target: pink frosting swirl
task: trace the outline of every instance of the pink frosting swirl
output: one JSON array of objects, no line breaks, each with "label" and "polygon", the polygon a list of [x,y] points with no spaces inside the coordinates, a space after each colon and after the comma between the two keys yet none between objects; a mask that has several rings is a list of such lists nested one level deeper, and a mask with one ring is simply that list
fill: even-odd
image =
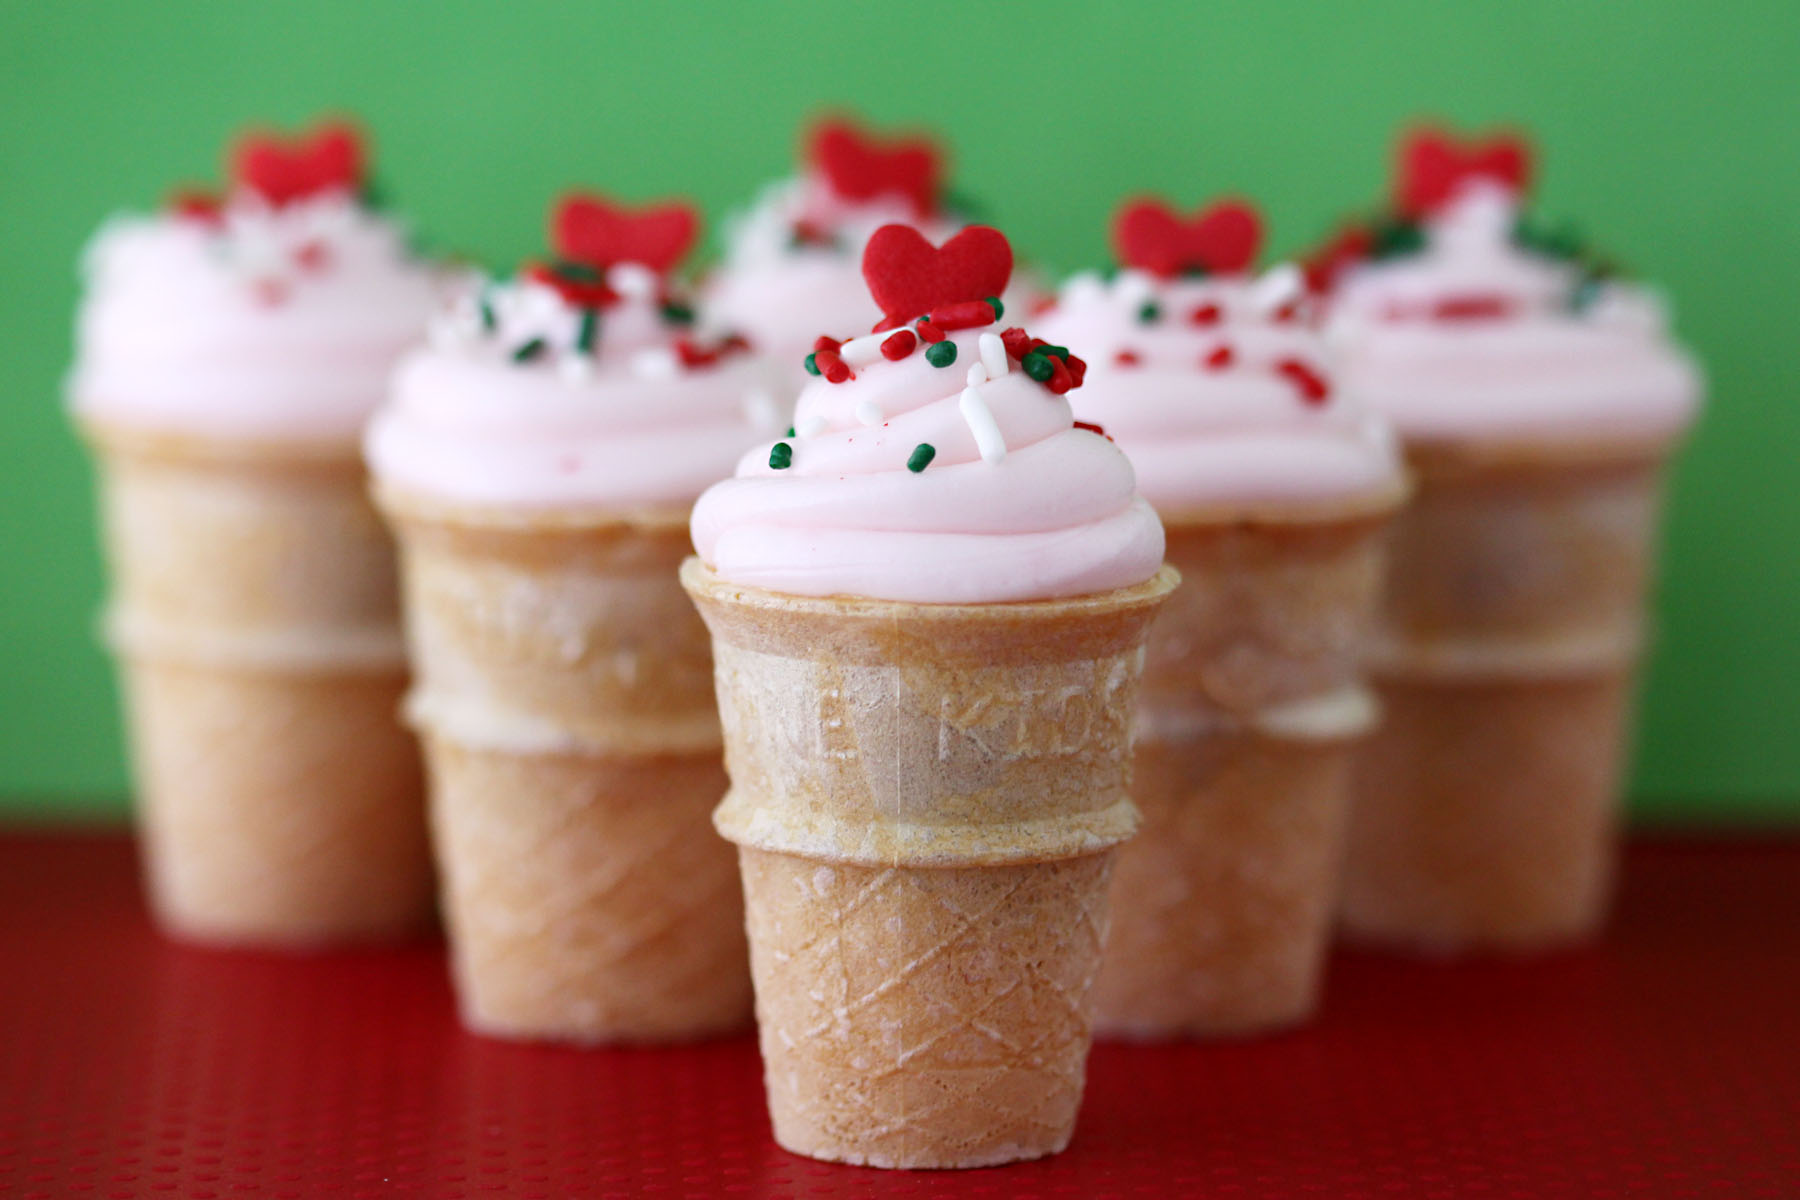
[{"label": "pink frosting swirl", "polygon": [[735,477],[710,487],[695,507],[691,529],[699,555],[725,579],[747,585],[802,595],[849,595],[923,603],[986,603],[1061,598],[1132,585],[1153,577],[1163,558],[1163,535],[1158,517],[1136,490],[1134,472],[1123,454],[1105,438],[1075,427],[1068,401],[1029,377],[1003,347],[997,324],[950,333],[955,363],[934,367],[921,346],[899,360],[887,360],[874,348],[889,335],[870,335],[843,346],[856,377],[840,383],[814,379],[799,398],[788,466],[782,468],[779,447],[763,446],[740,460]]},{"label": "pink frosting swirl", "polygon": [[728,474],[746,446],[778,427],[778,414],[761,366],[741,349],[691,338],[684,324],[668,316],[655,274],[636,264],[620,264],[607,275],[620,298],[598,311],[585,310],[543,283],[525,277],[472,292],[432,326],[430,343],[408,356],[395,373],[390,399],[369,425],[365,454],[378,481],[440,502],[512,513],[683,511],[707,485]]},{"label": "pink frosting swirl", "polygon": [[1584,281],[1573,265],[1516,245],[1517,198],[1509,189],[1478,180],[1465,186],[1424,225],[1421,251],[1350,267],[1333,293],[1328,334],[1339,352],[1340,378],[1351,395],[1387,414],[1404,437],[1424,439],[1508,438],[1673,437],[1692,420],[1704,385],[1698,367],[1668,336],[1666,315],[1654,293],[1615,281]]},{"label": "pink frosting swirl", "polygon": [[1302,280],[1286,265],[1257,278],[1242,274],[1164,279],[1129,270],[1107,281],[1094,274],[1077,275],[1065,285],[1056,308],[1035,322],[1039,335],[1077,349],[1090,362],[1085,384],[1071,396],[1077,416],[1102,425],[1131,459],[1144,495],[1168,518],[1218,519],[1389,500],[1403,488],[1398,458],[1386,423],[1343,395],[1330,378],[1327,347],[1302,310]]},{"label": "pink frosting swirl", "polygon": [[379,402],[396,358],[423,336],[430,313],[440,304],[447,276],[409,253],[403,230],[340,189],[274,207],[241,189],[215,218],[168,214],[114,218],[95,236],[85,255],[86,294],[78,316],[76,362],[67,387],[75,411],[105,421],[180,434],[354,444],[365,420]]}]

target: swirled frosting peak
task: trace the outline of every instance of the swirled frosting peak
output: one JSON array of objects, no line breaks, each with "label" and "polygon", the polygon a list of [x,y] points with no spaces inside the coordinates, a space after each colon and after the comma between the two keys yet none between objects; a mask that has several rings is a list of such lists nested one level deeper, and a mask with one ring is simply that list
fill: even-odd
[{"label": "swirled frosting peak", "polygon": [[553,208],[550,231],[556,259],[528,264],[513,277],[472,288],[432,325],[428,344],[407,357],[395,374],[391,398],[370,425],[366,446],[371,467],[384,484],[439,501],[481,509],[623,513],[686,508],[706,485],[728,474],[745,447],[778,426],[775,402],[742,337],[702,338],[693,332],[693,312],[667,277],[691,245],[699,227],[690,207],[667,204],[633,212],[596,195],[573,194]]},{"label": "swirled frosting peak", "polygon": [[807,362],[816,376],[803,390],[789,436],[746,454],[733,477],[710,488],[695,507],[692,530],[697,551],[722,577],[737,583],[803,595],[850,595],[924,603],[984,603],[1059,598],[1132,585],[1152,577],[1162,562],[1161,522],[1137,492],[1131,465],[1095,427],[1077,425],[1066,398],[1087,372],[1083,358],[1009,323],[998,295],[1010,276],[1011,248],[997,231],[974,225],[938,247],[909,226],[878,229],[864,254],[864,273],[882,318],[880,331],[843,340],[819,337]]},{"label": "swirled frosting peak", "polygon": [[1186,218],[1154,200],[1141,199],[1123,206],[1113,224],[1113,247],[1125,269],[1110,277],[1084,272],[1067,281],[1055,306],[1038,321],[1040,332],[1054,341],[1082,347],[1093,366],[1074,403],[1077,414],[1104,426],[1132,460],[1142,492],[1168,520],[1209,520],[1341,510],[1346,505],[1390,502],[1402,488],[1397,457],[1386,424],[1346,398],[1336,385],[1299,271],[1287,263],[1258,275],[1253,270],[1262,235],[1257,211],[1243,201],[1225,200]]},{"label": "swirled frosting peak", "polygon": [[97,421],[205,436],[353,444],[367,415],[379,402],[395,358],[420,337],[445,288],[446,275],[410,253],[404,230],[366,201],[364,143],[354,127],[335,122],[293,140],[259,132],[240,139],[231,156],[230,186],[223,195],[185,188],[155,215],[114,217],[93,238],[84,256],[85,293],[77,320],[77,351],[68,391],[75,411]]},{"label": "swirled frosting peak", "polygon": [[1483,144],[1461,144],[1439,131],[1425,129],[1402,142],[1393,211],[1373,224],[1350,227],[1313,266],[1314,282],[1329,293],[1329,335],[1339,352],[1345,390],[1389,415],[1403,436],[1420,439],[1493,438],[1668,438],[1690,422],[1703,388],[1699,370],[1669,337],[1664,306],[1652,291],[1622,281],[1610,265],[1589,255],[1569,234],[1533,223],[1521,210],[1531,162],[1523,142],[1502,137]]}]

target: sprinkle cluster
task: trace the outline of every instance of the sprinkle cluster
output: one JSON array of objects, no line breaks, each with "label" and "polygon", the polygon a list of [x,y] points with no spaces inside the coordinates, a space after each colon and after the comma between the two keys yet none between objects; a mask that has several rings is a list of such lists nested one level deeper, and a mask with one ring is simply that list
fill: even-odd
[{"label": "sprinkle cluster", "polygon": [[[886,329],[848,341],[821,336],[805,360],[806,371],[835,385],[856,379],[856,368],[883,360],[897,363],[923,348],[924,359],[935,369],[947,369],[957,363],[958,349],[948,333],[998,324],[1006,309],[997,297],[944,305],[898,329]],[[1007,449],[1001,431],[979,389],[1017,368],[1056,396],[1082,384],[1088,364],[1067,350],[1014,326],[1000,333],[982,332],[977,341],[978,361],[969,364],[957,404],[985,463],[1003,462]],[[911,473],[921,473],[936,458],[936,447],[922,442],[911,451],[905,465]],[[768,461],[772,470],[791,468],[795,449],[788,441],[774,443]],[[873,402],[863,401],[855,410],[859,423],[870,427],[882,424],[886,416]],[[788,432],[789,438],[815,436],[825,430],[824,418],[815,417]],[[1102,433],[1099,427],[1077,422],[1078,427]]]}]

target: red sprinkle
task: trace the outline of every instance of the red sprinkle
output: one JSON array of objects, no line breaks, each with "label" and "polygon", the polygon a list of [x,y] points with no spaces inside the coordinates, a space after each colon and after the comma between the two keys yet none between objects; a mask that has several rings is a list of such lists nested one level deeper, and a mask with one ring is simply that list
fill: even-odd
[{"label": "red sprinkle", "polygon": [[880,351],[883,357],[890,361],[899,361],[909,356],[916,348],[918,340],[912,330],[902,329],[893,333],[880,344]]},{"label": "red sprinkle", "polygon": [[288,297],[288,288],[282,280],[270,278],[261,278],[254,281],[252,285],[253,295],[257,303],[267,307],[275,307],[284,303]]},{"label": "red sprinkle", "polygon": [[959,302],[936,309],[931,313],[928,319],[931,324],[942,330],[949,331],[977,327],[995,323],[994,309],[983,300]]},{"label": "red sprinkle", "polygon": [[1330,385],[1319,372],[1305,362],[1292,358],[1281,360],[1275,364],[1276,371],[1285,377],[1297,387],[1303,400],[1313,406],[1323,405],[1330,396]]},{"label": "red sprinkle", "polygon": [[711,347],[704,347],[686,338],[678,339],[674,345],[674,349],[683,366],[690,369],[712,366],[732,354],[742,352],[750,348],[747,340],[738,335],[730,335]]},{"label": "red sprinkle", "polygon": [[1003,344],[1008,354],[1013,358],[1022,360],[1029,351],[1030,347],[1030,337],[1023,328],[1014,327],[1006,330],[1000,335]]},{"label": "red sprinkle", "polygon": [[1235,361],[1235,352],[1229,344],[1221,344],[1203,357],[1202,363],[1205,368],[1211,370],[1222,370],[1231,366]]},{"label": "red sprinkle", "polygon": [[1288,301],[1275,310],[1272,316],[1272,320],[1277,323],[1290,323],[1296,321],[1300,314],[1300,303],[1298,299]]},{"label": "red sprinkle", "polygon": [[1092,423],[1080,421],[1074,421],[1074,428],[1085,430],[1106,438],[1109,441],[1113,441],[1110,435],[1106,434],[1102,426]]},{"label": "red sprinkle", "polygon": [[1217,303],[1208,302],[1195,307],[1191,312],[1189,316],[1190,323],[1197,326],[1209,326],[1218,324],[1222,318],[1222,311]]},{"label": "red sprinkle", "polygon": [[1079,387],[1083,385],[1087,366],[1085,360],[1071,354],[1064,360],[1072,380],[1071,387]]},{"label": "red sprinkle", "polygon": [[296,249],[292,257],[297,266],[305,270],[314,271],[322,269],[327,265],[330,259],[330,248],[321,241],[309,240]]},{"label": "red sprinkle", "polygon": [[1053,394],[1062,395],[1071,389],[1076,384],[1068,367],[1063,360],[1054,356],[1050,356],[1049,360],[1052,366],[1052,375],[1046,385]]},{"label": "red sprinkle", "polygon": [[598,309],[608,307],[618,299],[618,295],[602,280],[586,280],[571,278],[558,273],[553,267],[542,263],[531,263],[523,270],[526,277],[551,288],[570,304],[579,307]]},{"label": "red sprinkle", "polygon": [[222,201],[217,195],[193,188],[181,188],[169,196],[168,206],[178,217],[211,225],[216,225],[222,222]]},{"label": "red sprinkle", "polygon": [[1448,297],[1438,301],[1431,310],[1431,317],[1440,320],[1461,320],[1502,318],[1512,311],[1512,303],[1507,297],[1499,295],[1468,295],[1457,297]]},{"label": "red sprinkle", "polygon": [[1123,367],[1138,366],[1141,362],[1141,356],[1135,351],[1128,349],[1122,349],[1117,352],[1114,359],[1115,365]]},{"label": "red sprinkle", "polygon": [[846,382],[855,378],[854,372],[839,356],[835,349],[827,350],[815,351],[814,362],[828,382],[835,384]]},{"label": "red sprinkle", "polygon": [[812,350],[816,353],[828,352],[835,353],[841,349],[842,341],[822,335],[815,339]]},{"label": "red sprinkle", "polygon": [[946,335],[943,329],[927,318],[919,323],[917,327],[917,333],[921,340],[928,344],[935,344],[944,340]]}]

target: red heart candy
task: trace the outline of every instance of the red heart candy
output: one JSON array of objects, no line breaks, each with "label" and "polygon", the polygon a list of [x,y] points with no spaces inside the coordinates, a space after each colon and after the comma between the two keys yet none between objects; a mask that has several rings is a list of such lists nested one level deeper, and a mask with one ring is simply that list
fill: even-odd
[{"label": "red heart candy", "polygon": [[1521,193],[1529,184],[1532,164],[1529,143],[1517,135],[1499,135],[1482,142],[1458,142],[1453,136],[1438,128],[1422,128],[1408,135],[1400,145],[1394,202],[1402,215],[1415,221],[1443,207],[1467,181],[1484,178]]},{"label": "red heart candy", "polygon": [[1221,201],[1185,220],[1158,199],[1146,198],[1125,205],[1114,220],[1113,237],[1115,251],[1121,263],[1166,279],[1196,268],[1211,273],[1239,273],[1251,267],[1260,247],[1262,233],[1260,216],[1252,206],[1239,200]]},{"label": "red heart candy", "polygon": [[692,246],[700,229],[696,212],[688,203],[672,202],[631,210],[615,204],[605,197],[589,193],[569,193],[558,201],[551,214],[551,242],[558,256],[602,270],[619,263],[634,262],[663,274],[679,262]]},{"label": "red heart candy", "polygon": [[1000,296],[1010,279],[1013,257],[1009,242],[998,230],[984,226],[969,226],[936,248],[916,228],[892,223],[877,230],[866,245],[861,268],[873,299],[887,318],[883,325],[899,324],[948,304]]},{"label": "red heart candy", "polygon": [[362,185],[365,152],[360,131],[345,121],[322,123],[306,134],[288,140],[269,132],[253,132],[239,139],[231,155],[230,176],[235,184],[253,191],[276,207],[333,190],[357,191]]},{"label": "red heart candy", "polygon": [[892,194],[905,198],[918,219],[928,218],[935,212],[940,185],[941,153],[936,145],[922,137],[886,141],[875,138],[849,120],[839,118],[820,123],[809,138],[808,159],[823,174],[833,191],[849,201],[868,201]]}]

